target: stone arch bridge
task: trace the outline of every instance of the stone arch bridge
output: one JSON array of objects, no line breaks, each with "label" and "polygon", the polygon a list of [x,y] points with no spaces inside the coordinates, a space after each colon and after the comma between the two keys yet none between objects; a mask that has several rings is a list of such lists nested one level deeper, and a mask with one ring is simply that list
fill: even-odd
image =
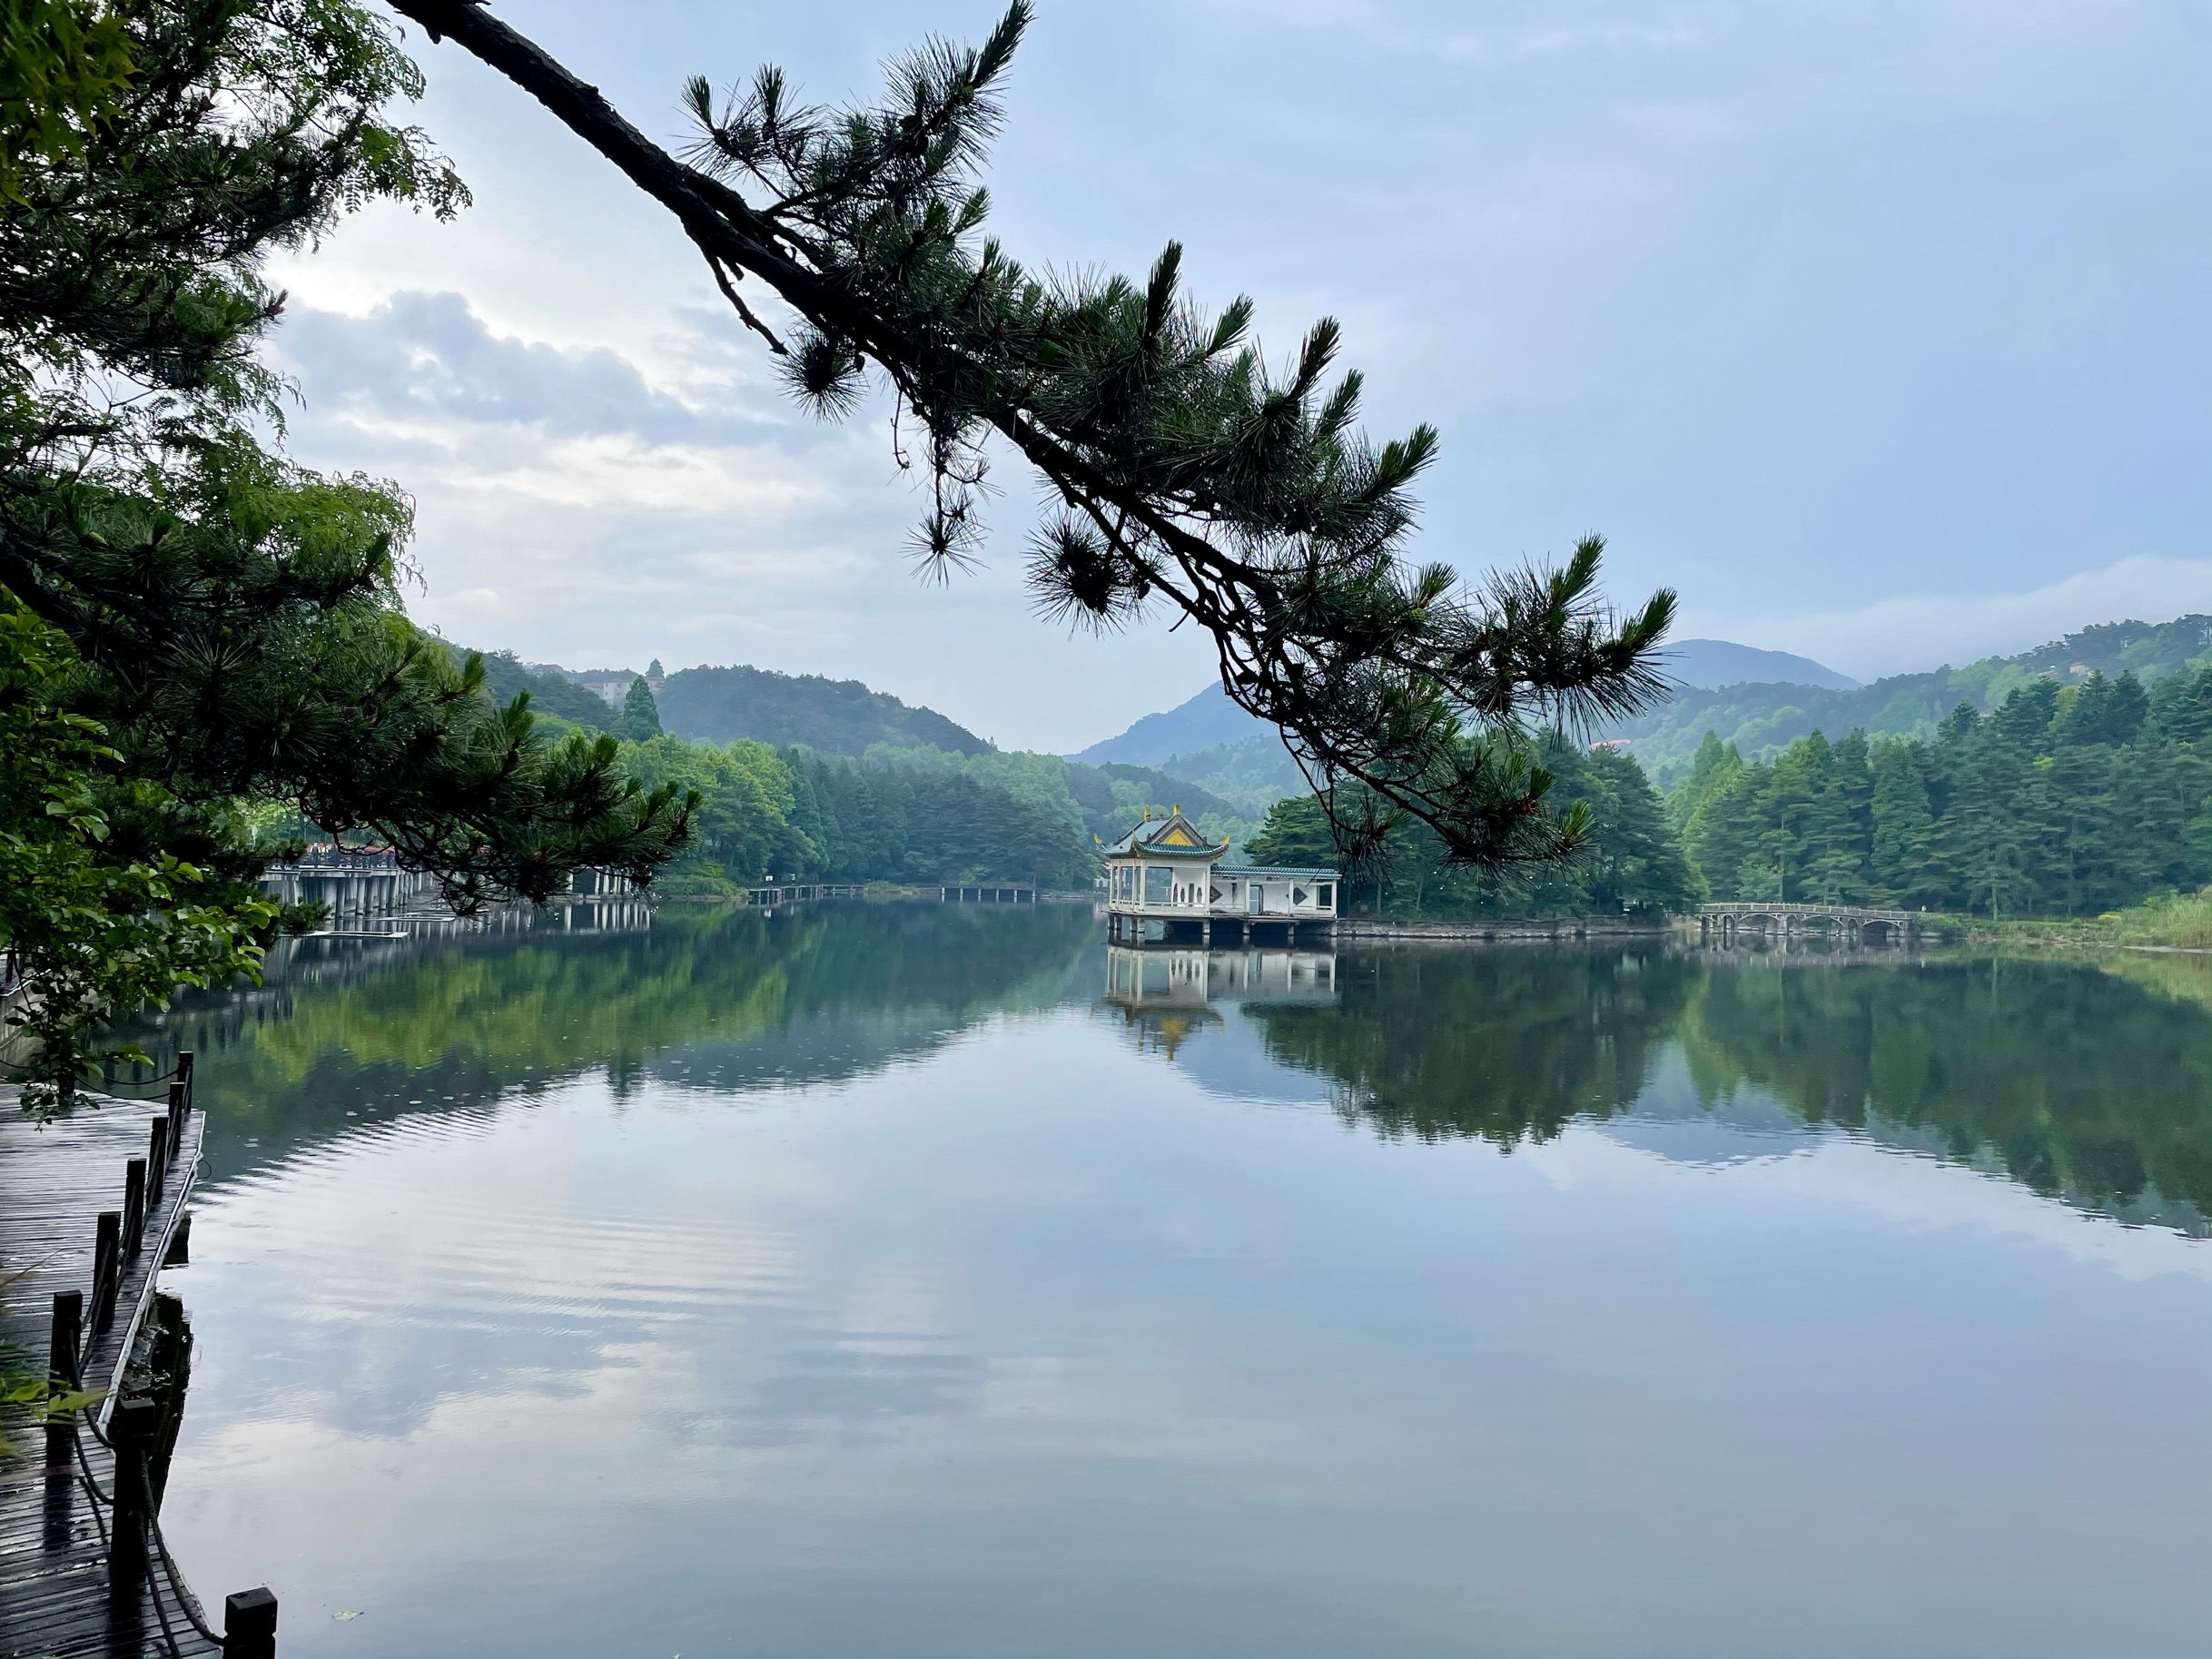
[{"label": "stone arch bridge", "polygon": [[1702,940],[1708,944],[1733,944],[1743,934],[1756,933],[1765,940],[1786,940],[1817,932],[1846,944],[1901,946],[1916,936],[1933,936],[1940,931],[1936,919],[1924,913],[1825,904],[1759,901],[1737,901],[1704,904],[1699,914]]}]

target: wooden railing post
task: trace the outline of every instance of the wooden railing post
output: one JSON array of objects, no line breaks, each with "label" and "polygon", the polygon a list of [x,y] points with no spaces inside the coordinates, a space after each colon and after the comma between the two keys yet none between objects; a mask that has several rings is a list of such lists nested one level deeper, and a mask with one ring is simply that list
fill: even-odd
[{"label": "wooden railing post", "polygon": [[278,1600],[266,1586],[230,1595],[225,1599],[223,1659],[275,1659]]},{"label": "wooden railing post", "polygon": [[49,1363],[49,1378],[56,1385],[74,1389],[81,1385],[84,1299],[82,1291],[56,1292],[53,1298]]},{"label": "wooden railing post", "polygon": [[[48,1369],[49,1388],[56,1394],[73,1391],[78,1385],[81,1368],[83,1292],[62,1292],[53,1296]],[[74,1455],[74,1421],[58,1421],[49,1417],[44,1432],[45,1462],[49,1471],[66,1469]],[[48,1490],[46,1547],[66,1547],[70,1496],[66,1484],[62,1491]]]},{"label": "wooden railing post", "polygon": [[152,1121],[149,1137],[149,1150],[147,1160],[148,1202],[150,1208],[158,1209],[165,1183],[164,1180],[168,1160],[170,1120],[166,1114],[157,1114]]},{"label": "wooden railing post", "polygon": [[148,1461],[160,1422],[160,1407],[151,1399],[136,1398],[119,1401],[109,1419],[108,1437],[114,1452],[113,1484],[114,1501],[111,1516],[110,1565],[112,1581],[120,1585],[134,1584],[146,1564],[146,1526],[152,1506]]},{"label": "wooden railing post", "polygon": [[122,1247],[125,1257],[135,1258],[141,1250],[147,1210],[147,1163],[145,1160],[133,1159],[127,1161],[124,1200],[121,1227]]},{"label": "wooden railing post", "polygon": [[97,1216],[94,1267],[93,1327],[95,1332],[105,1331],[112,1324],[119,1283],[120,1259],[121,1211],[103,1211]]},{"label": "wooden railing post", "polygon": [[194,1086],[195,1055],[193,1051],[181,1051],[178,1055],[177,1078],[184,1091],[184,1100],[187,1112],[197,1103]]},{"label": "wooden railing post", "polygon": [[181,1080],[171,1082],[168,1091],[168,1113],[173,1129],[173,1139],[181,1140],[183,1128],[190,1110],[189,1090],[185,1082]]}]

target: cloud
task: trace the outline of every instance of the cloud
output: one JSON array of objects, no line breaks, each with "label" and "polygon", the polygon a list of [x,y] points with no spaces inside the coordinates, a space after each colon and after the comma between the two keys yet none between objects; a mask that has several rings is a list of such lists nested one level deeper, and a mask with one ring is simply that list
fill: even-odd
[{"label": "cloud", "polygon": [[281,366],[298,379],[303,405],[291,422],[290,448],[305,464],[393,477],[417,502],[416,560],[425,586],[408,601],[417,619],[467,645],[566,662],[730,662],[855,678],[942,710],[993,739],[1060,752],[1121,728],[1131,716],[1119,676],[1132,668],[1180,685],[1210,671],[1190,630],[1072,643],[1032,617],[1017,547],[1034,510],[1024,486],[993,505],[998,540],[986,570],[943,588],[916,583],[908,538],[922,499],[893,461],[877,410],[827,427],[795,416],[726,316],[695,307],[672,307],[619,347],[574,331],[558,343],[501,331],[459,293],[397,291],[358,311],[296,307],[274,339]]},{"label": "cloud", "polygon": [[524,429],[535,439],[627,436],[647,444],[729,444],[774,440],[786,424],[772,410],[691,400],[649,383],[636,363],[606,347],[570,348],[495,334],[459,293],[395,292],[363,316],[308,309],[291,311],[277,340],[282,362],[299,377],[311,409],[325,418],[343,416],[390,427],[498,426]]},{"label": "cloud", "polygon": [[2022,592],[1968,597],[1924,594],[1888,597],[1865,606],[1786,617],[1730,618],[1693,607],[1681,630],[1686,635],[1711,633],[1765,647],[1794,651],[1863,679],[1964,664],[1985,657],[2021,652],[2094,624],[2128,620],[2165,621],[2192,612],[2212,612],[2212,561],[2143,555]]}]

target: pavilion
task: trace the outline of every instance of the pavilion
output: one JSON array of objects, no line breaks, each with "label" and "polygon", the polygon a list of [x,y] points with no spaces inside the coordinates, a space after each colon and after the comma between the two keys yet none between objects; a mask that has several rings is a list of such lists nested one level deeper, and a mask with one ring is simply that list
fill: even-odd
[{"label": "pavilion", "polygon": [[1296,943],[1302,937],[1330,937],[1338,916],[1339,873],[1328,869],[1227,864],[1228,841],[1212,842],[1175,806],[1164,819],[1147,815],[1131,831],[1101,849],[1107,870],[1110,937],[1118,943]]}]

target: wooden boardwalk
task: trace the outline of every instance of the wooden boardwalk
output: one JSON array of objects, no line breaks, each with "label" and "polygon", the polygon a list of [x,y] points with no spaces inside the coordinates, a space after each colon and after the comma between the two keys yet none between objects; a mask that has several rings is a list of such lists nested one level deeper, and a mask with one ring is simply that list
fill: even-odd
[{"label": "wooden boardwalk", "polygon": [[[81,1295],[84,1329],[79,1374],[86,1387],[108,1391],[74,1433],[42,1429],[16,1407],[5,1427],[19,1455],[0,1460],[0,1659],[202,1659],[226,1651],[193,1627],[207,1621],[167,1564],[156,1531],[147,1534],[143,1567],[134,1567],[137,1528],[127,1522],[118,1536],[111,1500],[119,1493],[117,1458],[106,1441],[137,1432],[153,1407],[134,1405],[115,1421],[124,1369],[142,1328],[151,1330],[160,1265],[173,1248],[198,1166],[202,1119],[186,1108],[173,1154],[163,1160],[159,1198],[143,1204],[144,1224],[137,1248],[104,1212],[127,1218],[126,1180],[153,1185],[152,1144],[157,1120],[166,1132],[171,1104],[107,1098],[81,1106],[66,1120],[42,1127],[23,1117],[14,1089],[0,1089],[0,1336],[10,1369],[45,1369],[54,1342],[56,1296]],[[112,1316],[103,1320],[94,1264],[104,1233],[119,1233]],[[135,1478],[122,1469],[125,1503]],[[252,1638],[233,1644],[240,1654],[254,1648]]]}]

